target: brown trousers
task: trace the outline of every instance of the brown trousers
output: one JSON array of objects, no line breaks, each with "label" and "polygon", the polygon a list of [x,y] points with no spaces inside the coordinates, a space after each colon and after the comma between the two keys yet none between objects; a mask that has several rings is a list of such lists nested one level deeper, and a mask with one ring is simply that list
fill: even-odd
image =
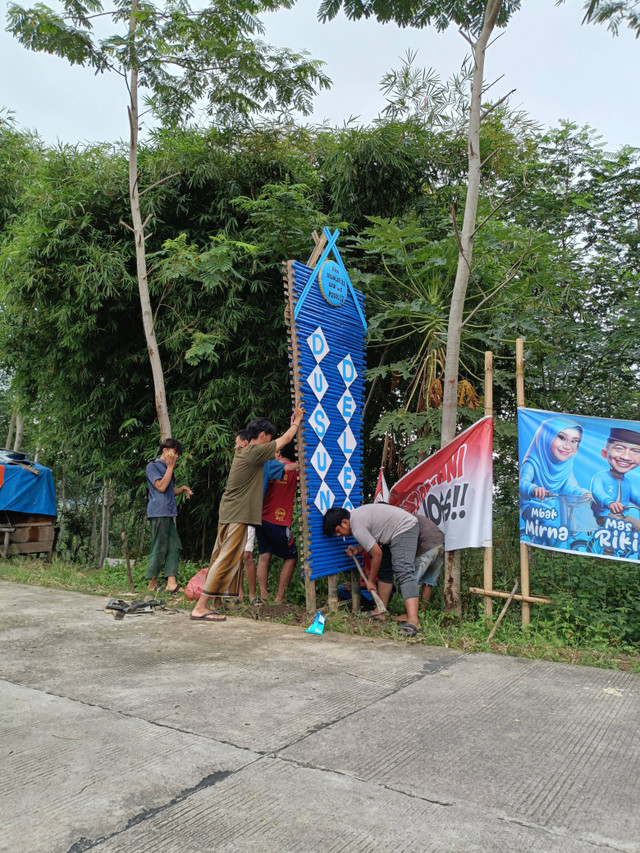
[{"label": "brown trousers", "polygon": [[203,594],[208,596],[235,597],[240,594],[243,576],[243,554],[247,537],[247,524],[241,523],[218,524],[218,533],[211,557],[208,573],[203,589]]}]

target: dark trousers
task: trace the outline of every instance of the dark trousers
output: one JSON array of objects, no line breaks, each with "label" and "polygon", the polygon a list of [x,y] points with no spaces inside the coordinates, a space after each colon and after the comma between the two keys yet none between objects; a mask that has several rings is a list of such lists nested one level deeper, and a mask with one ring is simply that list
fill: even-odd
[{"label": "dark trousers", "polygon": [[177,576],[181,544],[176,528],[174,517],[149,518],[151,527],[152,539],[146,578],[148,579],[157,578],[164,568],[164,577]]}]

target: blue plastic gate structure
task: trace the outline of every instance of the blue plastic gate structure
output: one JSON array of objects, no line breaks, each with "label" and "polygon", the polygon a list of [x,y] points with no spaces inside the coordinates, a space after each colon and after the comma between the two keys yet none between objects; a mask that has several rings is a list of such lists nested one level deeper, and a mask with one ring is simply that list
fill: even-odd
[{"label": "blue plastic gate structure", "polygon": [[335,244],[339,232],[323,229],[327,242],[318,263],[313,267],[292,260],[287,265],[288,323],[291,343],[290,356],[295,398],[304,406],[305,416],[299,449],[304,572],[308,580],[353,569],[353,563],[345,554],[345,544],[342,539],[324,537],[322,529],[323,515],[332,505],[351,509],[362,504],[362,465],[363,453],[362,412],[364,399],[366,326],[363,295],[352,286]]}]

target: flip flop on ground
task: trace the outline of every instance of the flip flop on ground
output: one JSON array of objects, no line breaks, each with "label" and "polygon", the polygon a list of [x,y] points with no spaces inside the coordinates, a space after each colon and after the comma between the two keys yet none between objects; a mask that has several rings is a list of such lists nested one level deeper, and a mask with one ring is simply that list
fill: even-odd
[{"label": "flip flop on ground", "polygon": [[404,636],[411,637],[415,637],[418,633],[419,629],[414,625],[408,622],[406,622],[401,625],[398,632]]},{"label": "flip flop on ground", "polygon": [[221,622],[226,621],[226,616],[215,611],[209,611],[203,615],[197,616],[191,615],[189,619],[193,621],[214,622]]},{"label": "flip flop on ground", "polygon": [[176,586],[174,589],[164,588],[165,592],[171,595],[179,593],[181,593],[185,590],[180,586]]}]

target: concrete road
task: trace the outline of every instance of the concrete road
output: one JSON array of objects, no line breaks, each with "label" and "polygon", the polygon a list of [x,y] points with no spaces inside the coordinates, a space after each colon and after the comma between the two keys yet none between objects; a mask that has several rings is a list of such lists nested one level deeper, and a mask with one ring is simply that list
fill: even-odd
[{"label": "concrete road", "polygon": [[593,853],[597,851],[640,851],[640,675],[495,656],[334,634],[311,635],[298,628],[236,618],[221,624],[194,624],[184,613],[129,616],[118,622],[102,611],[106,599],[0,582],[1,700],[0,850],[24,853],[241,851],[319,853],[367,853],[371,851],[543,851],[547,853]]}]

